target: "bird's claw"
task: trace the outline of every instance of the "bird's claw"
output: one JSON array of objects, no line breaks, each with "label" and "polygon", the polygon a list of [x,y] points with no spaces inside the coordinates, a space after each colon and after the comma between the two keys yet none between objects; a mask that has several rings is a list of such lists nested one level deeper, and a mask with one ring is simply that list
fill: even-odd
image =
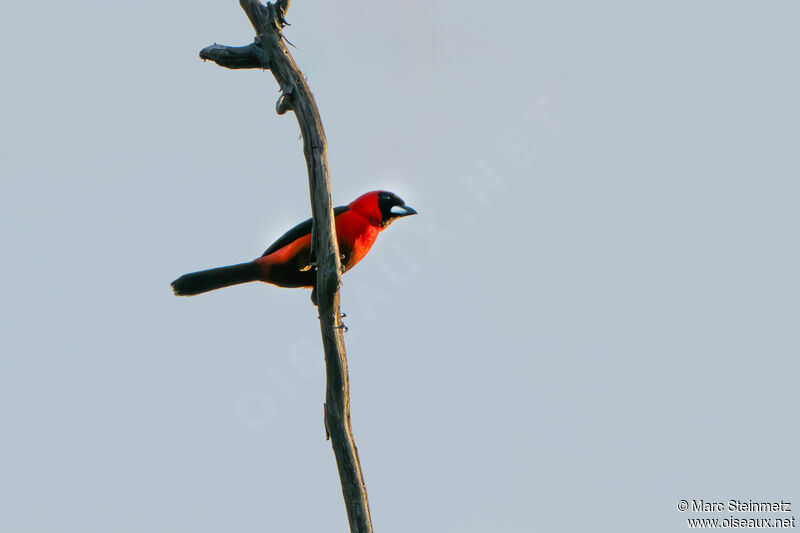
[{"label": "bird's claw", "polygon": [[338,328],[336,329],[341,329],[343,333],[345,333],[350,329],[343,323],[342,319],[347,317],[347,314],[345,313],[340,312],[340,326],[335,326]]}]

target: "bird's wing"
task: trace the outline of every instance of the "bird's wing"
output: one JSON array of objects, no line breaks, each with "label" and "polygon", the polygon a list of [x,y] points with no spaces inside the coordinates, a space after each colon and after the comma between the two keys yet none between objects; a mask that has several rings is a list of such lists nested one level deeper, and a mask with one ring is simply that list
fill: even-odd
[{"label": "bird's wing", "polygon": [[[262,257],[267,256],[302,237],[310,234],[312,230],[312,219],[309,219],[302,222],[289,230],[272,244],[262,255]],[[342,206],[334,208],[334,217],[349,210],[349,206]]]}]

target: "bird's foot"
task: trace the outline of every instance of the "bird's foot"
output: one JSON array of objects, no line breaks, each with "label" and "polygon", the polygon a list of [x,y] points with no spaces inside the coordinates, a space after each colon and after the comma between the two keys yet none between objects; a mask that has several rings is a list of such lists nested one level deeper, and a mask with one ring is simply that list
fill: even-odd
[{"label": "bird's foot", "polygon": [[341,320],[347,317],[347,313],[340,312],[340,326],[335,326],[338,328],[336,329],[341,329],[343,333],[345,333],[350,329],[344,324],[345,323]]}]

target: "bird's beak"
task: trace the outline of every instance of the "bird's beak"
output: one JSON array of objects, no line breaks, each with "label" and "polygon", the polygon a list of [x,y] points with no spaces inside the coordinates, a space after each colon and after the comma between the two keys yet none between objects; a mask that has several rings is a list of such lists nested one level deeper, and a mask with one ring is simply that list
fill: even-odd
[{"label": "bird's beak", "polygon": [[390,212],[393,218],[396,218],[418,214],[416,210],[410,207],[403,205],[396,205],[391,207]]}]

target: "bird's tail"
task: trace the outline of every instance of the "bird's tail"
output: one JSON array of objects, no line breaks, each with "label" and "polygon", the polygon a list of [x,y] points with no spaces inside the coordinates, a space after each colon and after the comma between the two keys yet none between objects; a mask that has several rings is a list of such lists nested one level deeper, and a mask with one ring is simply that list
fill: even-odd
[{"label": "bird's tail", "polygon": [[260,272],[257,263],[249,262],[185,274],[171,283],[174,294],[178,296],[192,296],[225,287],[257,280]]}]

